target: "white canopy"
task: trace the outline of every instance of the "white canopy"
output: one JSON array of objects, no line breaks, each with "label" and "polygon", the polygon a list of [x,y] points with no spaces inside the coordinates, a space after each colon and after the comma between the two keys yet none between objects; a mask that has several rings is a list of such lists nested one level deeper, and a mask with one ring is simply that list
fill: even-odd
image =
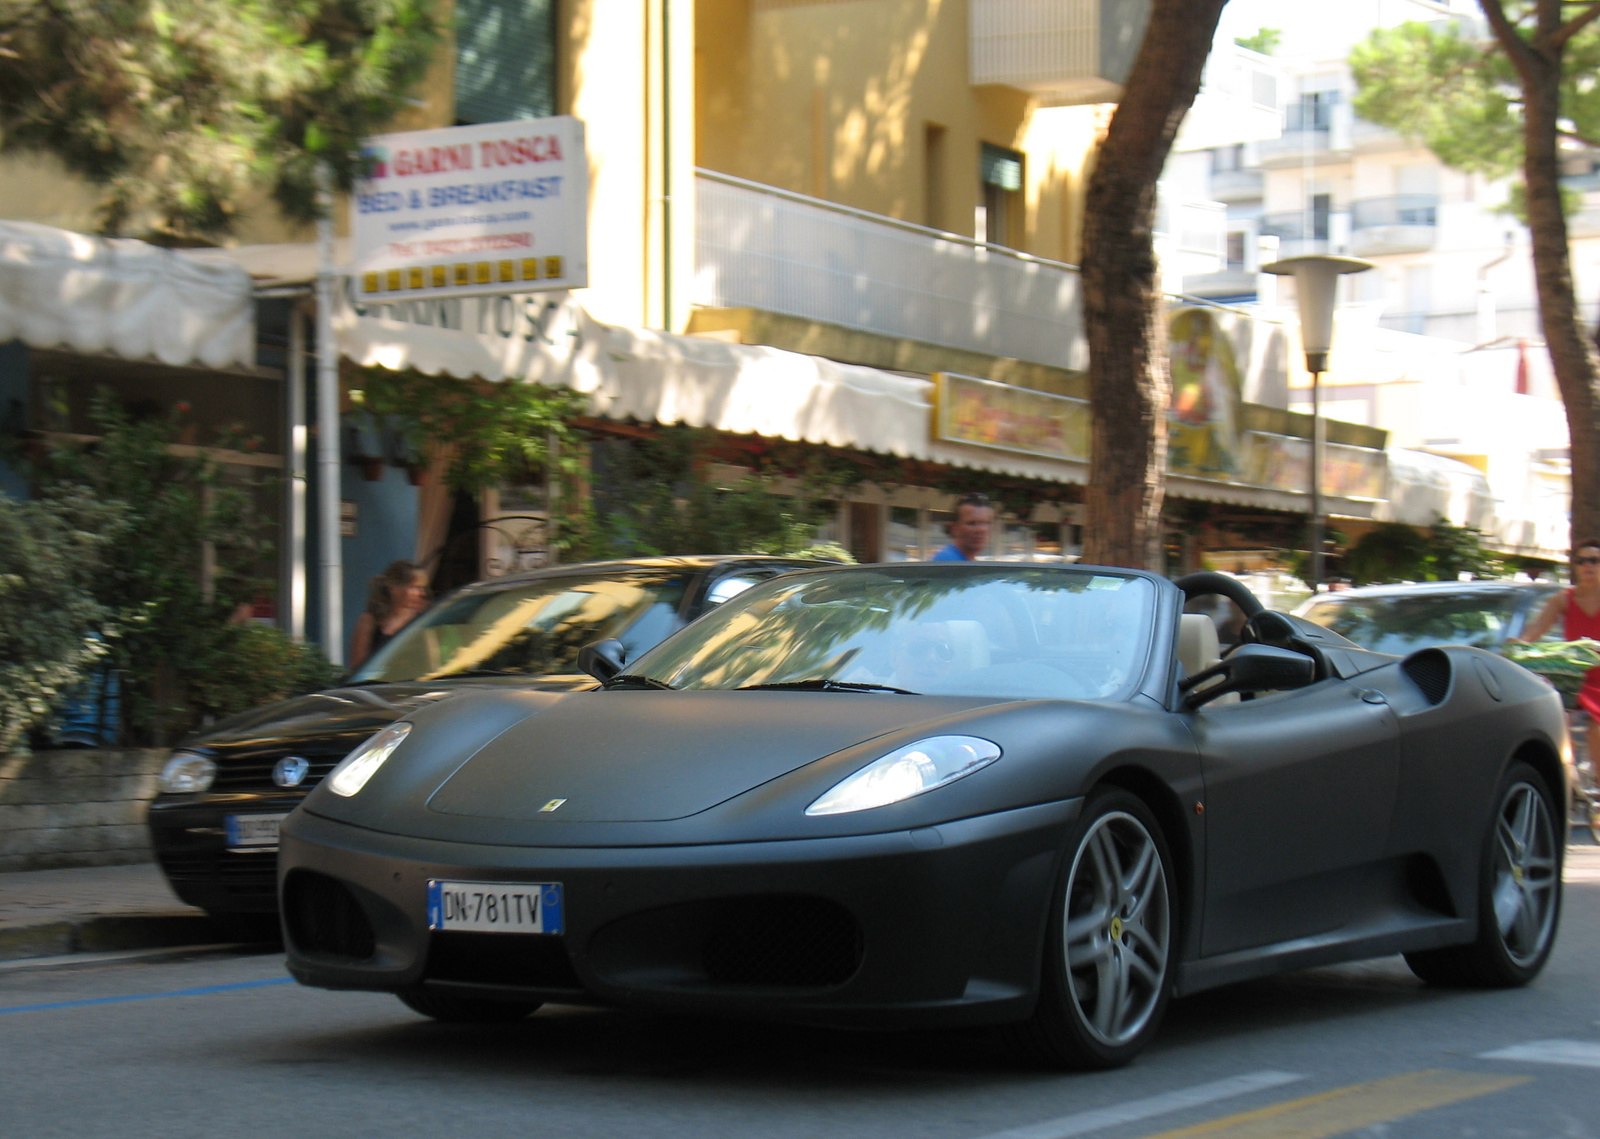
[{"label": "white canopy", "polygon": [[[503,315],[463,300],[463,323],[469,327],[500,325],[512,334],[480,333],[341,311],[334,324],[342,354],[359,364],[494,381],[519,380],[569,388],[589,395],[593,414],[620,420],[673,423],[861,450],[1053,481],[1085,481],[1087,464],[934,440],[929,430],[934,386],[930,380],[773,348],[601,324],[569,299],[552,298]],[[533,333],[522,314],[538,312],[539,303],[547,304]]]},{"label": "white canopy", "polygon": [[213,368],[253,364],[255,347],[252,282],[243,268],[223,261],[204,263],[183,253],[132,240],[96,238],[29,222],[0,221],[0,342],[18,339],[35,348],[62,348],[86,354],[108,353],[129,359],[153,359],[169,365],[201,364]]}]

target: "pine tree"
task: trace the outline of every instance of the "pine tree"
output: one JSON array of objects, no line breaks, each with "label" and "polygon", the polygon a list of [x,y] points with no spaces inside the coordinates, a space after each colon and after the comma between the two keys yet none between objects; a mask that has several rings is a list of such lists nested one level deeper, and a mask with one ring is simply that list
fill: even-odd
[{"label": "pine tree", "polygon": [[326,161],[339,186],[348,186],[359,172],[358,141],[389,122],[427,67],[438,34],[431,0],[0,0],[0,150],[45,152],[102,190],[102,232],[181,244],[226,234],[249,202],[268,189],[289,219],[303,222],[316,216],[316,169]]}]

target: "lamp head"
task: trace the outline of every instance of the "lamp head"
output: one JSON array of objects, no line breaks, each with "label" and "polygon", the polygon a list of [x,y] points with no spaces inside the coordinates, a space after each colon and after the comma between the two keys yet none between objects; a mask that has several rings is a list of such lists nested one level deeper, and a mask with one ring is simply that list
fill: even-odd
[{"label": "lamp head", "polygon": [[1262,272],[1295,278],[1302,339],[1308,372],[1320,373],[1327,370],[1327,357],[1331,347],[1333,314],[1336,295],[1336,280],[1341,275],[1364,271],[1374,267],[1373,263],[1357,258],[1323,255],[1311,255],[1283,259],[1261,267]]}]

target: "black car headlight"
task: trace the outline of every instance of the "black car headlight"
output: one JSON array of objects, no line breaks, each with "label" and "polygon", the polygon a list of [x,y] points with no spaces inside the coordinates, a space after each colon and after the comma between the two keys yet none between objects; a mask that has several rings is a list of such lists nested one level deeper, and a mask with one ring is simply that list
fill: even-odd
[{"label": "black car headlight", "polygon": [[168,760],[158,778],[159,791],[171,794],[203,793],[213,785],[218,765],[211,757],[198,752],[180,750],[174,753]]},{"label": "black car headlight", "polygon": [[933,737],[903,746],[858,770],[837,784],[807,808],[805,814],[813,817],[862,811],[896,803],[949,784],[989,765],[1002,756],[1001,748],[991,741],[976,737],[952,735]]}]

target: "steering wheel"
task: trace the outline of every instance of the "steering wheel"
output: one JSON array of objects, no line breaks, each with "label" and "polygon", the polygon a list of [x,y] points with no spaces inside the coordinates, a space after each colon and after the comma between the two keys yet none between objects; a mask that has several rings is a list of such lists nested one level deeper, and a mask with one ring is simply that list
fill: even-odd
[{"label": "steering wheel", "polygon": [[1237,605],[1247,620],[1264,611],[1264,606],[1243,582],[1223,574],[1211,571],[1198,571],[1184,576],[1175,582],[1187,599],[1214,594],[1223,596]]},{"label": "steering wheel", "polygon": [[1186,575],[1175,583],[1187,598],[1215,594],[1225,596],[1241,609],[1246,618],[1237,643],[1224,652],[1225,657],[1241,645],[1249,643],[1260,643],[1297,652],[1310,658],[1314,664],[1314,679],[1319,681],[1333,674],[1330,665],[1321,649],[1299,635],[1292,621],[1281,613],[1266,609],[1243,583],[1225,575],[1209,571],[1203,571]]}]

